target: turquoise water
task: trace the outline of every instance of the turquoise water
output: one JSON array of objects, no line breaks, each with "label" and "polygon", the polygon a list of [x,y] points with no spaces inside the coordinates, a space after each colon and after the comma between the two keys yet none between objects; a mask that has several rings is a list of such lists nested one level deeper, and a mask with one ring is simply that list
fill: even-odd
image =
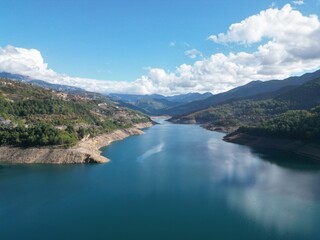
[{"label": "turquoise water", "polygon": [[103,149],[103,154],[113,160],[110,164],[94,165],[63,165],[59,166],[43,165],[0,165],[0,239],[151,239],[320,239],[320,167],[311,163],[304,163],[304,158],[275,151],[264,151],[221,141],[223,134],[206,130],[194,125],[175,125],[164,123],[146,130],[144,135],[131,137]]}]

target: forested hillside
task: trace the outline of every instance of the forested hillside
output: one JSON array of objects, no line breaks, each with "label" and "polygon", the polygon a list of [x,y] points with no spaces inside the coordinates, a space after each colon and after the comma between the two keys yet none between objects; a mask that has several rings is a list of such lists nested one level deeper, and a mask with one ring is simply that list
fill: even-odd
[{"label": "forested hillside", "polygon": [[320,107],[315,108],[310,111],[302,110],[291,110],[272,119],[268,121],[263,122],[254,127],[247,126],[239,128],[238,132],[247,133],[252,135],[256,135],[269,137],[288,138],[297,139],[302,140],[308,142],[316,142],[320,143]]},{"label": "forested hillside", "polygon": [[99,134],[110,132],[116,129],[131,127],[135,123],[151,121],[148,117],[138,112],[116,106],[113,102],[102,98],[97,100],[89,96],[84,96],[69,94],[62,92],[57,92],[34,86],[27,83],[18,82],[5,79],[0,79],[0,145],[38,146],[45,145],[60,145],[68,146],[73,145],[86,136],[95,136]]},{"label": "forested hillside", "polygon": [[319,113],[320,105],[320,78],[319,77],[305,83],[300,86],[283,88],[271,93],[257,95],[246,98],[235,99],[219,104],[213,106],[207,109],[186,115],[172,118],[171,121],[179,123],[198,123],[202,124],[207,128],[213,130],[220,129],[230,131],[239,128],[238,132],[244,132],[258,135],[294,138],[302,140],[315,141],[319,139],[320,123]]}]

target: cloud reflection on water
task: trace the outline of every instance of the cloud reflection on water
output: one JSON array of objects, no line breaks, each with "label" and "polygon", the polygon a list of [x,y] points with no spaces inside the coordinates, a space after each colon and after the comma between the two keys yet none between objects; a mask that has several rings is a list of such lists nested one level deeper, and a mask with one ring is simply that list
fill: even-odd
[{"label": "cloud reflection on water", "polygon": [[[228,206],[232,209],[244,214],[249,218],[269,228],[273,228],[280,233],[306,231],[314,227],[316,222],[314,210],[311,206],[320,199],[320,192],[319,185],[320,179],[318,171],[313,171],[303,168],[286,168],[274,163],[274,156],[269,157],[267,153],[259,153],[248,147],[227,143],[221,144],[217,138],[210,138],[207,143],[207,147],[214,154],[215,160],[213,178],[219,183],[227,186],[225,195]],[[281,157],[275,160],[283,161]],[[296,155],[292,158],[299,158]],[[296,159],[288,159],[292,161]],[[320,205],[318,209],[320,212]]]}]

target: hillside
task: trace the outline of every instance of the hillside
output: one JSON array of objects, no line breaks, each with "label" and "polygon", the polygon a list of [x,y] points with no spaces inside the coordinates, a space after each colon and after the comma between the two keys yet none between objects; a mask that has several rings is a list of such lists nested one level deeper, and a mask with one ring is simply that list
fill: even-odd
[{"label": "hillside", "polygon": [[121,101],[120,99],[109,96],[104,94],[93,92],[87,91],[81,88],[67,85],[59,84],[53,84],[42,80],[30,78],[30,77],[18,74],[14,74],[6,72],[0,72],[0,78],[15,80],[16,81],[31,84],[31,85],[40,87],[48,90],[52,90],[58,92],[62,92],[79,96],[92,99],[93,100],[97,100],[104,101],[110,103],[111,103],[120,107],[123,107],[142,112],[142,113],[149,114],[149,113],[140,108],[133,105],[129,103]]},{"label": "hillside", "polygon": [[50,89],[52,90],[70,93],[77,94],[81,94],[86,92],[86,91],[82,89],[77,87],[60,84],[52,84],[45,81],[31,78],[30,77],[18,74],[14,74],[6,72],[0,72],[0,78],[7,79],[9,79],[21,82],[27,83],[44,88]]},{"label": "hillside", "polygon": [[309,111],[303,110],[291,110],[284,113],[278,116],[267,121],[262,122],[254,126],[248,126],[239,128],[237,132],[260,136],[281,138],[296,139],[302,140],[308,142],[315,142],[320,143],[320,106]]},{"label": "hillside", "polygon": [[257,136],[272,137],[280,138],[297,139],[307,142],[313,142],[320,143],[320,78],[318,78],[305,84],[276,98],[276,100],[291,102],[294,110],[287,111],[275,117],[257,124],[240,127],[237,131],[237,133],[244,133]]},{"label": "hillside", "polygon": [[136,123],[151,122],[148,117],[138,112],[119,107],[109,99],[97,98],[93,95],[84,95],[68,94],[64,92],[58,92],[31,85],[32,84],[0,78],[0,145],[9,145],[29,147],[34,146],[44,146],[55,145],[68,147],[74,145],[80,140],[88,136],[93,137],[105,133],[109,133],[117,129],[123,129],[131,127]]},{"label": "hillside", "polygon": [[[230,100],[213,106],[204,110],[181,116],[172,118],[170,121],[180,123],[198,123],[202,124],[207,128],[213,130],[219,129],[222,130],[231,131],[237,129],[238,127],[245,126],[254,128],[270,121],[274,124],[277,122],[281,123],[279,116],[283,116],[285,118],[292,115],[284,115],[290,110],[305,110],[309,111],[320,104],[320,77],[315,78],[315,79],[308,81],[300,86],[292,87],[285,87],[271,93],[257,95],[250,97]],[[297,117],[300,115],[293,115]],[[311,129],[314,126],[310,126]]]},{"label": "hillside", "polygon": [[157,94],[144,95],[126,94],[118,94],[114,93],[109,95],[115,100],[121,101],[136,107],[139,110],[144,113],[151,115],[161,115],[166,114],[166,112],[175,107],[186,104],[191,102],[205,99],[213,95],[210,93],[202,93],[204,94],[196,93],[192,93],[170,96],[165,96]]},{"label": "hillside", "polygon": [[320,104],[320,77],[318,77],[313,80],[306,83],[301,86],[296,88],[291,91],[289,91],[275,98],[277,100],[283,100],[292,102],[297,108],[302,109],[309,109],[319,104]]},{"label": "hillside", "polygon": [[203,100],[195,101],[166,110],[164,113],[173,116],[186,115],[186,114],[206,109],[212,106],[223,103],[229,100],[240,98],[246,98],[255,96],[264,98],[268,97],[268,94],[273,93],[282,89],[283,90],[287,88],[299,86],[307,82],[316,78],[320,77],[320,70],[312,73],[308,73],[303,75],[299,77],[290,77],[286,79],[282,80],[260,81],[254,81],[247,84],[243,86],[238,87],[226,92],[214,95],[210,97]]}]

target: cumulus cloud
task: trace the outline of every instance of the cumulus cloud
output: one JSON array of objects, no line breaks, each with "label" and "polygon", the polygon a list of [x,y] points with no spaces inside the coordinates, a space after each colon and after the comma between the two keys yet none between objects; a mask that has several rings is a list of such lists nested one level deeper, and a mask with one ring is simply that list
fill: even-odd
[{"label": "cumulus cloud", "polygon": [[260,80],[281,79],[307,71],[311,71],[320,68],[320,46],[318,42],[320,38],[320,21],[316,15],[304,16],[288,4],[280,9],[276,8],[270,8],[255,15],[249,17],[238,23],[232,24],[227,32],[210,36],[209,38],[219,44],[246,44],[260,43],[254,52],[241,52],[225,54],[220,53],[214,54],[207,58],[195,62],[191,65],[183,64],[176,68],[175,72],[170,72],[159,69],[151,69],[148,75],[142,77],[145,82],[152,83],[147,90],[153,92],[159,90],[166,93],[175,93],[193,91],[210,91],[216,93],[228,90],[232,88],[249,82],[253,80]]},{"label": "cumulus cloud", "polygon": [[192,59],[194,59],[198,57],[202,57],[203,56],[202,52],[196,49],[192,49],[185,51],[185,55]]},{"label": "cumulus cloud", "polygon": [[17,48],[12,46],[8,46],[0,49],[0,71],[5,71],[13,73],[17,73],[25,75],[36,76],[40,78],[44,77],[45,78],[51,77],[55,77],[56,73],[52,70],[48,68],[48,65],[44,61],[39,51],[35,49],[31,49]]},{"label": "cumulus cloud", "polygon": [[88,79],[75,77],[71,77],[63,74],[60,74],[49,68],[47,63],[45,63],[40,51],[34,49],[30,49],[20,48],[12,46],[7,46],[0,49],[0,72],[7,72],[29,76],[31,78],[44,80],[56,84],[62,84],[76,86],[92,91],[103,92],[123,92],[120,90],[128,91],[136,89],[135,83],[120,82],[108,81],[101,81],[93,79]]},{"label": "cumulus cloud", "polygon": [[[191,92],[204,92],[209,91],[215,93],[222,92],[249,82],[253,80],[260,80],[281,79],[296,74],[320,68],[320,21],[316,15],[305,16],[288,4],[280,9],[272,7],[255,15],[249,17],[238,23],[232,24],[227,32],[210,36],[209,39],[217,44],[249,45],[254,43],[259,46],[252,52],[238,52],[226,54],[217,53],[197,61],[192,64],[182,64],[173,71],[168,71],[158,68],[150,68],[147,73],[132,82],[120,81],[101,81],[92,79],[76,78],[57,73],[48,67],[38,50],[18,48],[11,46],[0,48],[0,71],[5,71],[27,75],[33,78],[42,79],[52,83],[61,83],[81,87],[88,90],[106,93],[116,92],[137,93],[143,94],[158,93],[168,95]],[[200,56],[196,49],[191,49],[188,53],[189,57]]]},{"label": "cumulus cloud", "polygon": [[243,44],[249,44],[259,42],[264,38],[269,38],[276,41],[287,42],[295,41],[289,37],[300,37],[307,38],[311,34],[318,30],[319,32],[319,20],[316,15],[304,16],[298,11],[293,9],[290,4],[286,4],[282,9],[272,8],[260,12],[259,14],[251,16],[243,21],[231,25],[227,33],[221,33],[217,35],[211,35],[209,39],[217,43],[226,43],[237,42]]}]

